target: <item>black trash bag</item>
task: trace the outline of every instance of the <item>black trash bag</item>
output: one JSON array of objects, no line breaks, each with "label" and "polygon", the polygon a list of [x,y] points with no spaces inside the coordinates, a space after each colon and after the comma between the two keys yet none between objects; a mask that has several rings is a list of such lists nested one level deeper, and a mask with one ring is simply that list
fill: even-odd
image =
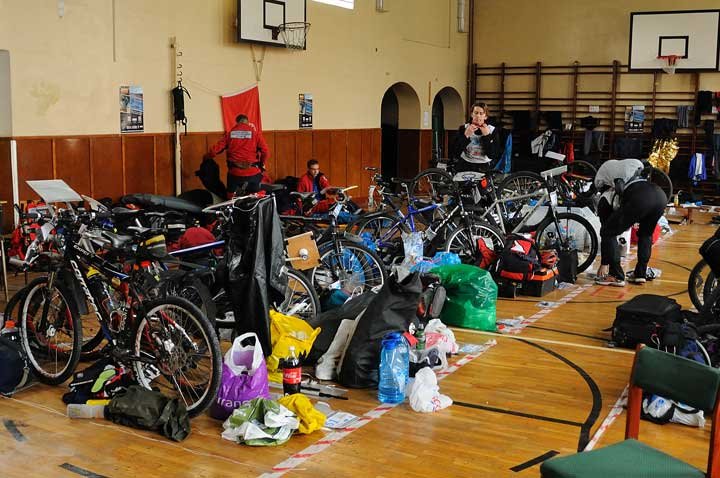
[{"label": "black trash bag", "polygon": [[11,395],[18,389],[22,388],[29,380],[31,371],[28,359],[19,341],[13,340],[6,336],[0,335],[0,395]]},{"label": "black trash bag", "polygon": [[307,365],[314,365],[329,349],[336,335],[340,325],[343,320],[354,320],[367,308],[371,301],[375,298],[376,294],[372,292],[365,293],[353,298],[339,307],[319,314],[314,317],[307,320],[308,324],[314,328],[320,327],[321,331],[314,341],[312,348],[304,362]]},{"label": "black trash bag", "polygon": [[287,276],[281,272],[285,264],[285,246],[280,222],[272,198],[264,198],[253,204],[240,206],[234,210],[233,219],[226,250],[227,274],[226,284],[235,318],[235,332],[239,335],[249,332],[257,334],[265,356],[269,356],[271,351],[269,311],[272,304],[283,303],[287,286]]},{"label": "black trash bag", "polygon": [[191,433],[190,420],[186,407],[178,398],[170,399],[164,396],[159,392],[145,389],[139,386],[131,386],[124,392],[115,396],[105,410],[105,417],[115,423],[135,428],[155,431],[166,437],[176,441],[182,441]]},{"label": "black trash bag", "polygon": [[387,333],[407,331],[410,323],[416,321],[416,312],[421,293],[423,289],[419,274],[415,273],[407,277],[403,282],[399,283],[392,277],[388,280],[374,299],[368,306],[358,323],[354,334],[346,350],[339,376],[339,382],[344,386],[354,388],[370,388],[378,386],[381,341]]}]

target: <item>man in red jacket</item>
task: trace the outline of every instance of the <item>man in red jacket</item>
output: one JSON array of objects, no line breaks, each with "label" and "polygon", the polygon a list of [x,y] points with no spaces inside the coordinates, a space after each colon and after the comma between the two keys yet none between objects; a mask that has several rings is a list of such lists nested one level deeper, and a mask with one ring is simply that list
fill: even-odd
[{"label": "man in red jacket", "polygon": [[314,159],[307,160],[307,172],[298,180],[297,192],[315,192],[314,199],[318,201],[308,213],[324,213],[328,211],[330,205],[334,202],[326,198],[322,191],[330,186],[329,180],[320,170],[319,162]]},{"label": "man in red jacket", "polygon": [[227,149],[227,163],[228,167],[227,182],[227,190],[229,198],[239,189],[244,189],[248,192],[258,192],[265,161],[269,158],[269,151],[266,143],[261,133],[253,125],[248,122],[248,116],[240,114],[236,119],[236,125],[219,141],[212,147],[205,157],[211,159]]}]

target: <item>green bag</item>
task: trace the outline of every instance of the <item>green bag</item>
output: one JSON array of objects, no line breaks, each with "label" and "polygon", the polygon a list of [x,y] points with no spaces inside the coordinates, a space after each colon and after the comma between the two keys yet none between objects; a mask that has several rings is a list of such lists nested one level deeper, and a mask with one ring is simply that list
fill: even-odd
[{"label": "green bag", "polygon": [[136,428],[156,431],[166,437],[176,441],[183,441],[190,433],[190,420],[185,405],[177,398],[171,399],[164,396],[159,392],[145,389],[137,385],[133,385],[113,398],[105,410],[105,416],[115,423]]},{"label": "green bag", "polygon": [[489,272],[476,266],[461,264],[456,265],[445,265],[434,268],[430,272],[439,276],[442,284],[447,292],[447,298],[441,313],[441,321],[449,325],[488,331],[496,331],[496,321],[497,285]]}]

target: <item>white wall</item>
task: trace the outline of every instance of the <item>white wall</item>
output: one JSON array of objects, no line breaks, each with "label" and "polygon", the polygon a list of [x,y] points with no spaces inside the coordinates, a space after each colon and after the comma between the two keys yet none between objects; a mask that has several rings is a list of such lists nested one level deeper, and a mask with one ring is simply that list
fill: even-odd
[{"label": "white wall", "polygon": [[10,61],[9,52],[5,50],[0,50],[0,137],[8,137],[12,136],[12,116],[11,99],[10,76]]}]

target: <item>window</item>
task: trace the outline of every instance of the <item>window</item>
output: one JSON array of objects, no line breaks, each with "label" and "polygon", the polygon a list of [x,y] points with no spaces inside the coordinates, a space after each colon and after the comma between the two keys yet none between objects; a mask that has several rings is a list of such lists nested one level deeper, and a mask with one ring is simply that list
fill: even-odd
[{"label": "window", "polygon": [[348,9],[354,9],[354,0],[315,0],[316,2],[323,3],[340,7]]}]

